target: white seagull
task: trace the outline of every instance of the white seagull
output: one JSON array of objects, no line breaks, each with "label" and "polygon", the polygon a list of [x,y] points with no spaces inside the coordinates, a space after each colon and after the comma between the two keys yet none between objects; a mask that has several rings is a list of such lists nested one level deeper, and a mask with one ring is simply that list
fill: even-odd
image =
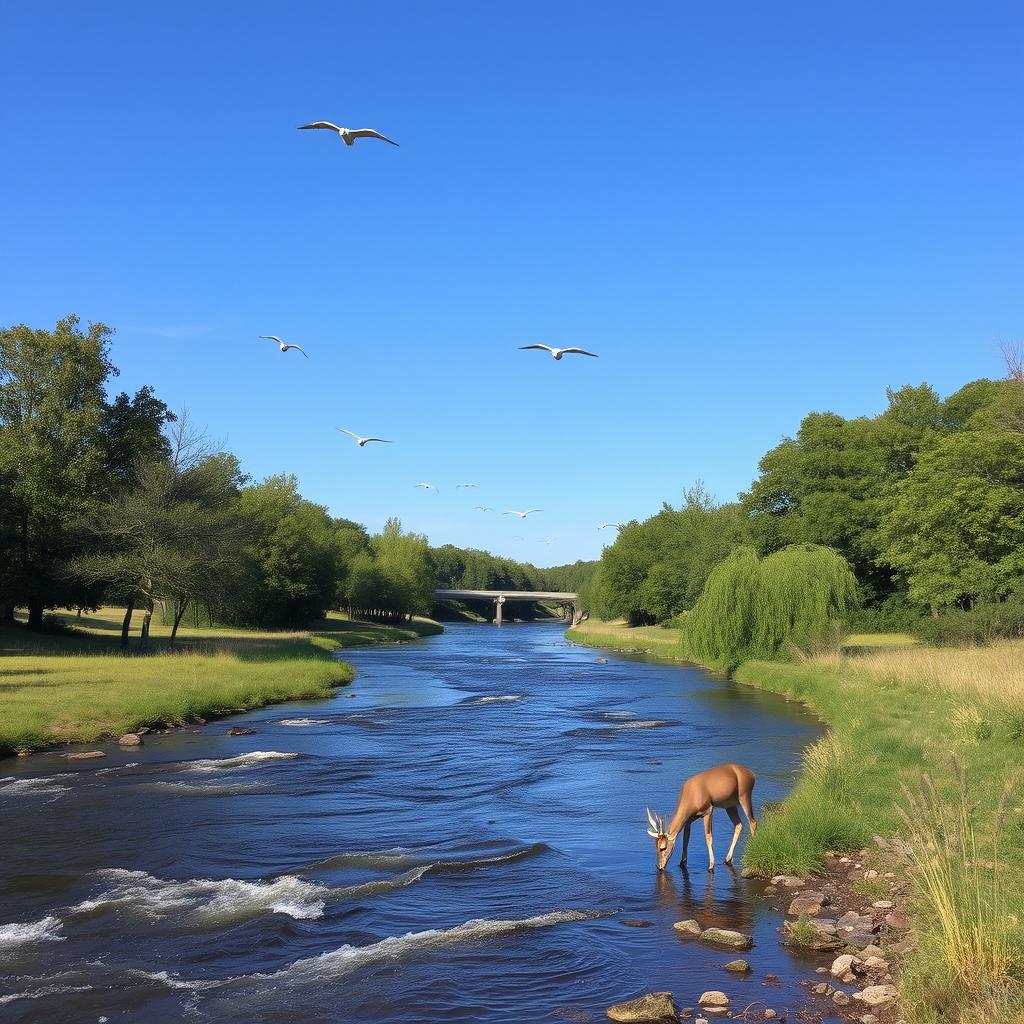
[{"label": "white seagull", "polygon": [[623,524],[615,523],[605,523],[597,527],[598,531],[611,527],[615,528],[620,531],[623,527]]},{"label": "white seagull", "polygon": [[502,514],[511,514],[523,519],[527,518],[532,513],[542,512],[542,509],[532,509],[525,511],[507,510]]},{"label": "white seagull", "polygon": [[475,489],[478,485],[471,483],[465,483],[461,484],[457,484],[455,489]]},{"label": "white seagull", "polygon": [[520,350],[529,350],[533,349],[546,351],[551,354],[556,361],[561,360],[564,354],[578,354],[598,358],[597,354],[588,351],[578,347],[555,348],[544,344],[530,344],[532,345],[520,346]]},{"label": "white seagull", "polygon": [[301,347],[295,344],[286,343],[276,336],[258,336],[262,339],[274,341],[279,347],[281,352],[285,353],[290,350],[294,349],[300,351],[307,359],[308,356]]},{"label": "white seagull", "polygon": [[490,507],[480,506],[476,506],[475,509],[478,510],[486,512],[488,511],[492,511],[494,510]]},{"label": "white seagull", "polygon": [[439,493],[439,489],[434,485],[424,482],[422,482],[415,485],[417,488],[421,488],[427,490],[432,490]]},{"label": "white seagull", "polygon": [[334,131],[347,146],[352,146],[357,138],[375,138],[389,143],[398,147],[398,143],[370,128],[350,129],[341,127],[326,121],[318,121],[306,125],[300,126],[298,130],[319,129]]},{"label": "white seagull", "polygon": [[391,441],[384,439],[373,437],[362,437],[344,428],[335,428],[340,432],[344,433],[350,436],[355,440],[359,447],[364,447],[368,442],[388,443],[392,443]]}]

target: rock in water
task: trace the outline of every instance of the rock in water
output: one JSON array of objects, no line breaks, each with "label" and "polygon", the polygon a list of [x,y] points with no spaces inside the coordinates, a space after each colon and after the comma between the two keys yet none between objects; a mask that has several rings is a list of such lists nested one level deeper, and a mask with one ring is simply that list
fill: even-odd
[{"label": "rock in water", "polygon": [[702,931],[699,937],[701,942],[713,945],[721,945],[739,949],[750,949],[753,945],[752,937],[737,931],[719,928],[710,928]]},{"label": "rock in water", "polygon": [[702,934],[702,929],[700,925],[696,920],[690,919],[673,923],[673,929],[680,933],[698,935]]},{"label": "rock in water", "polygon": [[644,1022],[676,1021],[676,1009],[671,992],[655,992],[609,1007],[605,1013],[612,1021],[637,1024]]},{"label": "rock in water", "polygon": [[102,758],[106,756],[104,752],[100,751],[84,751],[82,752],[74,752],[63,755],[67,760],[85,760]]},{"label": "rock in water", "polygon": [[119,737],[118,741],[119,745],[126,746],[139,746],[143,745],[143,738],[137,733],[130,732]]},{"label": "rock in water", "polygon": [[254,735],[258,732],[252,728],[236,726],[237,727],[232,727],[227,730],[226,734],[230,736],[237,736]]},{"label": "rock in water", "polygon": [[647,920],[641,919],[624,918],[619,921],[623,926],[635,928],[643,928],[651,926],[652,922]]},{"label": "rock in water", "polygon": [[737,959],[729,962],[724,965],[724,969],[736,973],[748,973],[751,969],[749,962],[744,959]]},{"label": "rock in water", "polygon": [[716,990],[713,990],[703,993],[698,1001],[700,1006],[709,1008],[716,1007],[728,1007],[730,1002],[729,997],[723,992]]}]

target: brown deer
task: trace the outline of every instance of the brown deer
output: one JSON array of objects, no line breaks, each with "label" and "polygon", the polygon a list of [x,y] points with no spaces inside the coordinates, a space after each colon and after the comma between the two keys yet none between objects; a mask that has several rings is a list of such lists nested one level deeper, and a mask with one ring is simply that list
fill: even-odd
[{"label": "brown deer", "polygon": [[681,867],[686,867],[691,824],[700,816],[704,819],[705,836],[709,857],[709,871],[714,871],[715,863],[712,841],[712,814],[715,807],[724,808],[734,826],[733,838],[725,859],[725,864],[731,864],[735,848],[742,830],[742,824],[737,805],[741,808],[747,819],[751,833],[756,830],[757,824],[753,814],[752,793],[756,778],[753,772],[739,764],[726,763],[690,777],[684,781],[675,812],[667,828],[662,818],[646,811],[650,827],[647,832],[655,841],[658,871],[665,870],[680,831],[683,835]]}]

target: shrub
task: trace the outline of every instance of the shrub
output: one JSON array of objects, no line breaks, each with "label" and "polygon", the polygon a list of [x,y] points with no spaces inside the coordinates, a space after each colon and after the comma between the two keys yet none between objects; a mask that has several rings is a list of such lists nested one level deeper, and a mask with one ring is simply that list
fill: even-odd
[{"label": "shrub", "polygon": [[936,618],[922,618],[911,627],[914,634],[924,641],[941,646],[983,646],[1000,639],[1024,639],[1024,599],[1013,597],[1002,602],[982,604],[969,611],[950,611]]}]

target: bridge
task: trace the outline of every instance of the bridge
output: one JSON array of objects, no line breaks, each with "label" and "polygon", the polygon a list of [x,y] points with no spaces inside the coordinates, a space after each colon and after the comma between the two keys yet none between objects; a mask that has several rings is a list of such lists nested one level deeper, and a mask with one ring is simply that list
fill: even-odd
[{"label": "bridge", "polygon": [[580,619],[576,593],[566,592],[495,590],[439,589],[434,591],[434,599],[439,600],[489,600],[495,603],[495,624],[501,626],[503,619],[503,606],[507,601],[546,602],[564,605],[571,610],[572,625],[576,625]]}]

